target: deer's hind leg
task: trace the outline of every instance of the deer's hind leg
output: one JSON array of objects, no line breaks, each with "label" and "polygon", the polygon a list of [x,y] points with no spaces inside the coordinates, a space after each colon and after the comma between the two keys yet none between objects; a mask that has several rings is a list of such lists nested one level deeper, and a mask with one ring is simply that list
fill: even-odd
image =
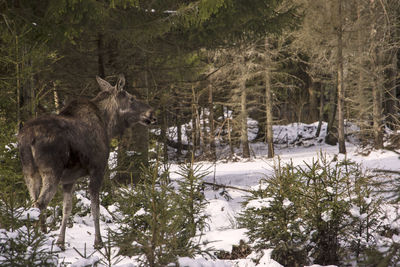
[{"label": "deer's hind leg", "polygon": [[37,167],[34,161],[31,148],[28,146],[21,146],[20,150],[20,154],[25,182],[27,186],[30,197],[32,203],[35,204],[39,197],[41,185],[42,183],[42,179],[39,172]]},{"label": "deer's hind leg", "polygon": [[104,175],[104,171],[102,170],[100,171],[96,171],[91,174],[89,186],[89,190],[91,198],[91,211],[93,218],[94,222],[95,234],[94,248],[100,248],[104,245],[103,244],[100,231],[100,214],[99,205],[100,207],[99,193],[101,188],[102,182]]},{"label": "deer's hind leg", "polygon": [[63,187],[63,214],[59,237],[58,236],[57,245],[63,250],[65,250],[65,235],[68,219],[71,213],[72,209],[72,196],[73,192],[74,184],[64,184]]},{"label": "deer's hind leg", "polygon": [[47,232],[46,223],[45,225],[46,217],[46,213],[47,207],[49,203],[57,192],[57,188],[59,183],[59,179],[57,173],[50,168],[46,168],[45,170],[39,168],[39,172],[42,179],[42,185],[39,196],[37,200],[34,204],[34,208],[35,207],[39,208],[41,214],[40,217],[40,222],[41,228],[43,232]]},{"label": "deer's hind leg", "polygon": [[26,183],[29,193],[31,201],[34,206],[37,201],[39,197],[42,183],[42,179],[38,171],[36,170],[37,171],[24,170],[25,183]]}]

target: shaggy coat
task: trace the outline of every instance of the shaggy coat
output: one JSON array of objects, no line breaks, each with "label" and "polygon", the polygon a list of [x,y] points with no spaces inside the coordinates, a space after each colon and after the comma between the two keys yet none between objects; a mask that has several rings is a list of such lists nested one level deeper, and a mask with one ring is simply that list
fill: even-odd
[{"label": "shaggy coat", "polygon": [[63,217],[57,244],[64,250],[65,232],[68,218],[72,209],[72,195],[74,185],[79,177],[90,176],[89,189],[91,200],[91,210],[94,221],[95,231],[95,246],[98,247],[102,245],[99,222],[99,193],[102,183],[109,155],[109,145],[111,138],[121,134],[128,128],[137,123],[148,125],[156,121],[150,106],[137,100],[123,89],[125,82],[124,76],[120,76],[116,85],[112,86],[106,81],[98,77],[96,79],[102,91],[93,100],[83,99],[76,99],[72,101],[57,115],[50,115],[37,118],[27,122],[18,134],[20,156],[24,175],[33,206],[41,210],[41,226],[45,232],[45,211],[49,203],[56,193],[59,183],[63,188]]}]

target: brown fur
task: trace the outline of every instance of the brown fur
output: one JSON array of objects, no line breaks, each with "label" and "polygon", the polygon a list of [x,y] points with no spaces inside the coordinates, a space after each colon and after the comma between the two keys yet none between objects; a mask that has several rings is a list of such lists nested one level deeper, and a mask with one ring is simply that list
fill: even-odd
[{"label": "brown fur", "polygon": [[84,99],[76,99],[72,101],[57,115],[50,115],[37,118],[27,122],[18,134],[20,155],[25,179],[33,205],[42,211],[41,222],[42,228],[45,232],[44,214],[48,204],[54,196],[60,183],[63,187],[63,218],[57,243],[64,250],[65,233],[67,221],[72,209],[72,192],[76,180],[84,176],[90,176],[89,190],[91,197],[91,209],[95,227],[95,246],[102,246],[99,223],[99,194],[109,154],[109,142],[112,137],[122,134],[125,129],[137,123],[148,125],[155,122],[152,110],[147,104],[138,101],[131,95],[122,89],[126,80],[121,75],[115,87],[97,76],[97,80],[102,91],[92,100]]}]

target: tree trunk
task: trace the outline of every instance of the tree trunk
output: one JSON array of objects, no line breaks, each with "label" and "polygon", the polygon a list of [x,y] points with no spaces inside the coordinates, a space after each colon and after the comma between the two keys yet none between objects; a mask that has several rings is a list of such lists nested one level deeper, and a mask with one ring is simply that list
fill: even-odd
[{"label": "tree trunk", "polygon": [[320,91],[320,99],[319,116],[319,121],[316,133],[316,137],[319,137],[322,126],[323,119],[324,113],[324,86],[322,83],[320,86],[321,90]]},{"label": "tree trunk", "polygon": [[229,115],[228,114],[227,121],[227,127],[228,141],[231,155],[229,156],[233,157],[234,153],[234,149],[232,140],[231,135],[231,128],[232,128],[230,124],[231,119]]},{"label": "tree trunk", "polygon": [[164,106],[162,107],[161,122],[161,135],[163,147],[162,155],[163,159],[163,163],[166,164],[168,161],[168,148],[167,139],[168,141],[167,132],[168,128],[167,115],[166,107]]},{"label": "tree trunk", "polygon": [[210,82],[208,86],[209,88],[209,96],[208,101],[209,107],[209,118],[208,116],[209,122],[209,135],[210,155],[210,160],[215,161],[216,159],[216,153],[215,136],[214,117],[214,111],[213,94],[213,90],[212,85]]},{"label": "tree trunk", "polygon": [[318,108],[318,104],[317,91],[316,84],[311,80],[313,79],[309,78],[309,85],[308,89],[309,95],[309,116],[307,119],[308,122],[312,123],[316,121],[319,118],[318,113],[319,115]]},{"label": "tree trunk", "polygon": [[397,126],[398,116],[397,117],[398,110],[397,87],[397,80],[398,68],[397,66],[398,62],[397,57],[398,49],[394,47],[391,62],[390,79],[387,97],[389,98],[386,102],[387,122],[388,127],[393,130],[396,130]]},{"label": "tree trunk", "polygon": [[[375,67],[374,72],[376,79],[374,79],[374,83],[372,88],[373,116],[373,123],[374,149],[382,149],[383,147],[383,95],[385,75],[383,70],[384,68],[383,52],[378,39],[374,36],[373,41],[373,58],[375,58],[373,67]],[[372,32],[376,32],[378,27],[378,23],[377,18],[372,25]],[[372,15],[376,12],[375,3],[371,2],[370,11]]]},{"label": "tree trunk", "polygon": [[198,103],[194,86],[192,86],[192,135],[193,151],[193,155],[195,155],[196,151],[199,147],[199,143],[200,138],[199,137],[201,132],[198,110]]},{"label": "tree trunk", "polygon": [[16,52],[15,50],[16,56],[15,64],[16,72],[16,105],[16,124],[18,130],[22,127],[21,112],[21,81],[19,52],[19,39],[18,35],[15,35],[15,46]]},{"label": "tree trunk", "polygon": [[273,123],[272,112],[273,104],[271,88],[271,81],[270,64],[269,53],[268,40],[269,39],[265,38],[265,55],[266,59],[265,72],[265,85],[266,107],[266,141],[268,145],[268,158],[273,158],[274,156],[273,132],[273,126],[272,128]]},{"label": "tree trunk", "polygon": [[105,51],[104,52],[104,47],[103,34],[99,33],[98,36],[97,45],[98,51],[98,76],[99,76],[104,79],[105,77],[104,57]]},{"label": "tree trunk", "polygon": [[[376,149],[383,149],[383,104],[382,106],[383,99],[384,73],[378,71],[376,74],[377,78],[374,85],[372,89],[373,103],[373,125],[374,147]],[[381,53],[377,47],[376,55],[377,61],[376,59],[376,64],[378,69],[381,67],[382,57]]]},{"label": "tree trunk", "polygon": [[177,157],[179,158],[182,154],[182,125],[179,117],[178,110],[176,110],[176,116],[177,134]]},{"label": "tree trunk", "polygon": [[242,81],[241,88],[241,115],[240,119],[241,127],[241,136],[240,136],[242,148],[243,157],[246,158],[250,158],[250,152],[248,138],[247,116],[247,93],[245,81]]},{"label": "tree trunk", "polygon": [[[147,127],[139,124],[136,124],[134,128],[130,128],[125,131],[124,135],[119,138],[118,152],[117,159],[118,164],[117,169],[117,173],[114,179],[118,182],[124,184],[134,183],[135,184],[140,181],[141,171],[142,166],[147,167],[149,160],[148,155],[149,135],[149,131]],[[145,90],[148,90],[149,86],[147,70],[146,70],[143,75],[144,82],[146,87]],[[147,92],[145,96],[148,96]]]},{"label": "tree trunk", "polygon": [[345,154],[346,152],[345,142],[344,125],[344,88],[343,65],[343,23],[342,4],[342,0],[339,0],[338,7],[339,26],[338,33],[338,50],[337,61],[338,59],[337,66],[337,80],[338,102],[337,108],[338,112],[338,135],[339,149],[339,153]]},{"label": "tree trunk", "polygon": [[59,109],[60,111],[60,107],[59,96],[58,95],[56,82],[53,82],[53,90],[54,104],[55,110],[58,115]]},{"label": "tree trunk", "polygon": [[337,100],[337,92],[336,88],[332,85],[329,89],[330,89],[329,96],[329,116],[327,128],[327,134],[326,132],[325,142],[330,145],[336,145],[337,143],[337,138],[336,133],[337,135],[337,129],[335,126],[336,110],[337,110],[336,106]]},{"label": "tree trunk", "polygon": [[[383,128],[382,121],[382,93],[381,88],[382,87],[377,84],[373,87],[373,118],[373,125],[374,145],[375,149],[382,149],[383,147],[383,139],[382,126]],[[379,82],[383,79],[378,79]]]}]

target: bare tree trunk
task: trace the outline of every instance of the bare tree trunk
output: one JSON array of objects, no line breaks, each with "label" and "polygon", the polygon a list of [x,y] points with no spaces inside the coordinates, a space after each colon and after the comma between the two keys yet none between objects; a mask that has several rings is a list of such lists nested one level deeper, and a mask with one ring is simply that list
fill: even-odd
[{"label": "bare tree trunk", "polygon": [[345,142],[344,125],[344,92],[345,92],[344,88],[343,65],[343,23],[342,4],[342,0],[339,0],[338,5],[338,16],[339,20],[338,39],[337,71],[338,103],[337,109],[338,111],[338,135],[339,149],[339,153],[345,154],[346,152]]},{"label": "bare tree trunk", "polygon": [[250,153],[248,137],[247,116],[247,91],[245,81],[242,81],[241,88],[241,121],[240,119],[241,127],[241,136],[240,136],[242,148],[243,157],[245,158],[249,158],[250,157]]},{"label": "bare tree trunk", "polygon": [[[383,101],[384,79],[383,75],[385,74],[381,71],[376,71],[376,76],[375,83],[372,88],[373,114],[373,125],[374,147],[376,149],[382,149],[383,147]],[[382,57],[381,52],[379,46],[376,50],[376,58],[375,62],[376,64],[376,68],[379,69],[382,67]]]},{"label": "bare tree trunk", "polygon": [[[207,142],[209,141],[208,138],[207,125],[206,121],[205,108],[203,107],[200,108],[199,119],[199,123],[198,125],[201,130],[200,132],[200,136],[201,148],[203,152],[203,153],[207,153]],[[202,119],[202,123],[203,127],[201,129],[201,121]]]},{"label": "bare tree trunk", "polygon": [[178,110],[176,110],[176,116],[177,134],[177,153],[178,159],[182,154],[182,125],[179,117]]},{"label": "bare tree trunk", "polygon": [[316,137],[319,137],[322,126],[323,117],[324,113],[324,86],[322,83],[320,86],[320,99],[319,116],[319,121],[316,133]]},{"label": "bare tree trunk", "polygon": [[[373,54],[372,56],[374,59],[374,72],[375,76],[374,83],[372,87],[373,118],[373,124],[374,148],[379,149],[383,148],[383,101],[384,79],[385,81],[383,67],[384,64],[382,48],[380,46],[380,42],[376,36],[373,36],[372,41],[372,45],[373,49],[371,50]],[[377,32],[378,24],[378,20],[376,17],[372,25],[371,33]],[[376,11],[375,3],[371,1],[370,5],[370,11],[371,15],[374,15]]]},{"label": "bare tree trunk", "polygon": [[19,52],[19,40],[18,35],[15,35],[15,39],[16,59],[15,63],[16,71],[16,105],[16,117],[17,123],[16,121],[17,127],[18,130],[22,125],[21,114],[21,82],[20,77],[21,79],[20,71]]},{"label": "bare tree trunk", "polygon": [[358,98],[357,108],[358,118],[358,122],[360,129],[361,136],[366,136],[367,130],[369,126],[368,120],[368,116],[370,104],[370,96],[366,93],[365,86],[365,75],[363,71],[364,64],[363,59],[363,48],[364,44],[363,39],[363,34],[362,30],[364,30],[362,18],[361,13],[361,7],[362,9],[361,3],[357,0],[357,18],[359,26],[358,31],[357,37],[358,47],[357,54],[358,52],[357,58],[358,58],[357,62],[359,71],[358,72],[357,90]]},{"label": "bare tree trunk", "polygon": [[214,111],[213,94],[213,90],[212,85],[210,82],[208,86],[209,88],[209,97],[208,101],[209,107],[209,133],[210,155],[210,159],[213,161],[216,160],[216,153],[215,136],[214,117]]},{"label": "bare tree trunk", "polygon": [[200,146],[200,139],[201,133],[200,120],[198,110],[198,101],[194,87],[193,85],[192,88],[192,133],[193,151],[194,155],[196,151]]},{"label": "bare tree trunk", "polygon": [[231,127],[230,123],[231,119],[229,115],[228,114],[227,121],[227,125],[228,141],[230,149],[231,157],[233,157],[234,153],[234,149],[231,136]]},{"label": "bare tree trunk", "polygon": [[105,74],[104,59],[104,53],[105,55],[104,47],[103,34],[99,33],[98,36],[97,45],[98,51],[98,74],[101,78],[105,78]]},{"label": "bare tree trunk", "polygon": [[336,145],[337,143],[337,136],[336,138],[337,129],[335,126],[335,122],[337,107],[336,108],[337,98],[337,92],[336,88],[332,85],[329,89],[329,114],[326,137],[325,138],[325,142],[330,145]]},{"label": "bare tree trunk", "polygon": [[318,105],[318,100],[317,95],[316,84],[312,80],[310,77],[309,81],[310,80],[308,89],[309,95],[309,118],[306,119],[311,123],[314,122],[319,118]]},{"label": "bare tree trunk", "polygon": [[273,105],[271,89],[271,81],[270,64],[269,53],[268,40],[266,36],[265,41],[265,54],[266,60],[265,65],[266,63],[265,70],[265,79],[266,113],[266,141],[268,145],[268,158],[273,158],[274,156],[273,132],[273,126],[272,128],[273,123],[272,110]]},{"label": "bare tree trunk", "polygon": [[373,96],[373,127],[374,143],[374,147],[377,149],[382,149],[383,147],[383,137],[382,126],[383,128],[382,122],[383,124],[382,117],[382,85],[379,85],[378,83],[383,81],[379,77],[377,83],[375,86],[373,86],[372,92]]},{"label": "bare tree trunk", "polygon": [[59,97],[58,95],[56,82],[53,82],[53,89],[54,105],[56,113],[60,112],[59,111],[60,106],[59,101]]},{"label": "bare tree trunk", "polygon": [[397,112],[398,114],[398,109],[397,88],[397,80],[398,68],[397,66],[398,62],[397,57],[398,49],[394,47],[391,61],[390,80],[389,84],[390,88],[388,90],[388,99],[386,102],[386,110],[388,114],[387,119],[387,123],[390,128],[390,129],[395,130],[397,126],[398,119]]},{"label": "bare tree trunk", "polygon": [[[117,173],[114,179],[118,182],[124,184],[137,183],[140,181],[141,171],[141,166],[148,166],[149,162],[148,148],[149,144],[149,131],[147,127],[140,124],[136,124],[134,128],[127,129],[123,135],[119,139],[117,161],[118,162]],[[143,79],[145,84],[146,96],[148,97],[147,91],[150,86],[148,79],[147,67],[143,74]]]}]

